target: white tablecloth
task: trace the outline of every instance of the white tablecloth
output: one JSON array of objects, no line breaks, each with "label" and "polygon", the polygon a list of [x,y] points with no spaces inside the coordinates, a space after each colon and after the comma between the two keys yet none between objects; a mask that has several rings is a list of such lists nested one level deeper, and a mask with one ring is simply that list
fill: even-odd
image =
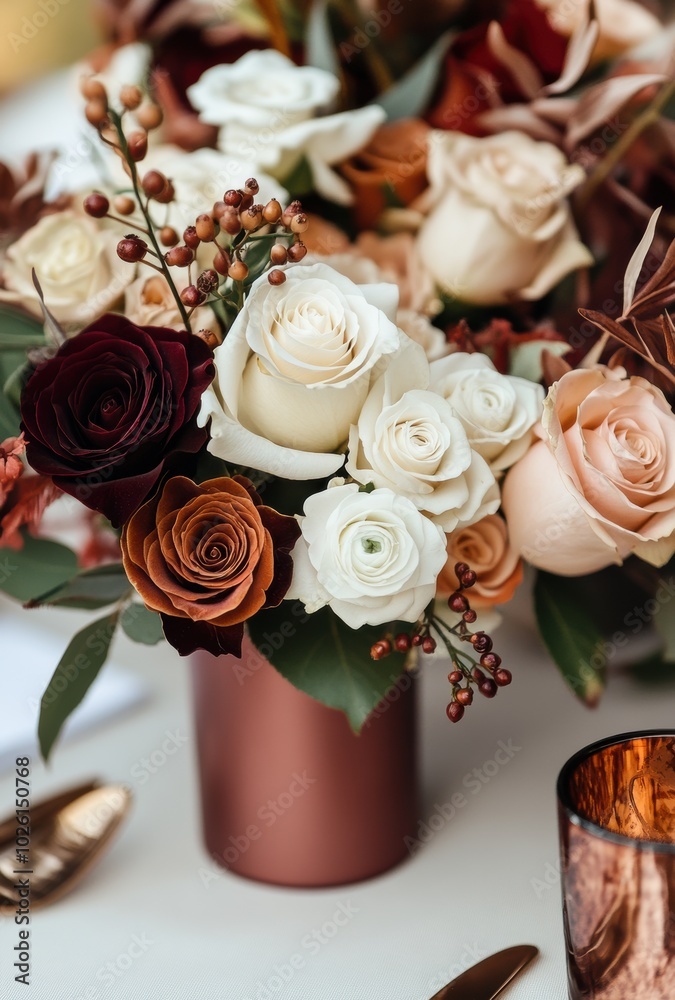
[{"label": "white tablecloth", "polygon": [[[292,891],[253,883],[215,869],[200,844],[194,737],[187,667],[166,647],[140,647],[118,638],[115,658],[142,674],[155,690],[151,704],[56,751],[49,769],[34,761],[33,797],[92,775],[131,784],[137,801],[130,820],[112,851],[71,896],[33,916],[31,991],[13,983],[13,951],[17,929],[7,917],[0,922],[0,996],[9,1000],[210,1000],[426,1000],[446,981],[484,955],[515,943],[536,943],[542,955],[505,995],[510,1000],[563,1000],[566,996],[554,786],[558,768],[573,751],[596,738],[626,730],[673,725],[675,691],[634,686],[624,676],[615,677],[599,710],[590,713],[572,699],[531,632],[512,623],[500,629],[498,647],[515,676],[514,685],[491,702],[480,699],[458,726],[446,721],[447,671],[440,662],[426,669],[422,685],[422,771],[425,807],[420,820],[437,828],[423,848],[397,870],[364,884],[325,891]],[[27,657],[30,651],[31,624],[37,619],[56,628],[55,659],[70,628],[84,619],[80,613],[24,612]],[[441,824],[438,811],[460,790],[467,803]],[[13,781],[0,779],[0,802],[5,812],[13,800]],[[2,686],[22,664],[2,662]],[[512,754],[499,754],[500,765],[488,764],[503,743]],[[332,919],[340,906],[345,914],[340,928]],[[156,767],[141,763],[155,752]],[[163,744],[176,752],[164,755]]]}]

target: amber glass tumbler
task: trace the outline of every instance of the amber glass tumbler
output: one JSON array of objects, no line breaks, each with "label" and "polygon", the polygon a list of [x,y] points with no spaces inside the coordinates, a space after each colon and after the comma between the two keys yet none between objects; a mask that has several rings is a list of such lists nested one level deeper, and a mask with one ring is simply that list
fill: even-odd
[{"label": "amber glass tumbler", "polygon": [[673,1000],[675,996],[675,731],[653,731],[613,736],[584,748],[566,763],[558,778],[558,800],[564,921],[568,958],[569,997],[573,1000]]}]

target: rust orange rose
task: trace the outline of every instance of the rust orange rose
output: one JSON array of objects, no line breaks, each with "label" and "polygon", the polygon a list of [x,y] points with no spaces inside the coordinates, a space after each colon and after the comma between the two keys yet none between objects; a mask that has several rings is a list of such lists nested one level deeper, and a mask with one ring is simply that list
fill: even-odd
[{"label": "rust orange rose", "polygon": [[459,528],[447,537],[448,560],[438,579],[438,594],[445,597],[456,589],[458,583],[453,569],[457,562],[465,562],[477,573],[477,581],[471,591],[471,603],[478,609],[506,603],[512,598],[523,577],[522,562],[510,544],[505,520],[497,514],[491,514],[471,526]]},{"label": "rust orange rose", "polygon": [[390,202],[391,192],[402,205],[409,205],[427,186],[426,172],[428,125],[420,119],[408,118],[385,124],[378,129],[369,143],[355,155],[342,164],[341,170],[354,192],[355,201],[354,208],[355,223],[359,230],[376,228],[379,217]]},{"label": "rust orange rose", "polygon": [[198,485],[183,476],[168,480],[160,492],[135,512],[124,528],[121,541],[125,571],[147,607],[160,613],[167,640],[184,656],[201,647],[211,652],[240,654],[244,623],[261,609],[278,605],[286,594],[293,574],[290,552],[301,532],[296,521],[264,505],[250,482],[243,477],[213,479]]}]

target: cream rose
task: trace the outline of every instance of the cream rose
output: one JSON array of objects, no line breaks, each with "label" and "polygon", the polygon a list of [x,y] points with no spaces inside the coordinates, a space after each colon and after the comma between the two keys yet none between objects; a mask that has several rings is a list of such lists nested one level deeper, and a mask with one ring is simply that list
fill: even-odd
[{"label": "cream rose", "polygon": [[[166,280],[160,274],[152,274],[149,278],[144,273],[126,288],[124,314],[133,322],[141,326],[158,326],[173,329],[186,329],[173,295]],[[220,327],[213,310],[206,306],[200,306],[193,311],[191,317],[191,327],[193,331],[208,330],[214,332],[220,341]],[[174,269],[173,277],[180,292],[187,284],[187,276],[179,273]]]},{"label": "cream rose", "polygon": [[535,566],[562,575],[582,575],[622,561],[632,553],[659,567],[675,553],[675,417],[661,390],[639,377],[624,378],[608,369],[570,371],[551,387],[544,405],[543,440],[537,443],[507,475],[503,491],[503,504],[514,548]]},{"label": "cream rose", "polygon": [[330,166],[342,162],[366,144],[386,116],[381,106],[373,105],[337,114],[326,114],[336,102],[340,87],[339,80],[332,73],[310,66],[299,67],[279,52],[269,49],[249,52],[232,64],[221,64],[206,71],[197,83],[188,89],[188,97],[204,122],[220,126],[219,145],[224,152],[253,162],[283,180],[304,157],[311,172],[315,189],[327,199],[346,204],[352,201],[352,190]]},{"label": "cream rose", "polygon": [[217,377],[203,396],[199,422],[204,425],[211,420],[209,450],[219,458],[287,478],[310,479],[332,475],[341,465],[345,457],[339,453],[347,441],[350,425],[356,421],[372,384],[404,341],[392,320],[396,310],[397,288],[386,284],[358,286],[323,263],[287,268],[285,284],[272,287],[265,274],[255,281],[246,302],[223,343],[215,352]]},{"label": "cream rose", "polygon": [[477,573],[477,582],[471,590],[471,605],[476,608],[484,608],[508,602],[523,579],[523,571],[521,559],[510,543],[506,523],[498,514],[490,514],[471,526],[460,527],[447,537],[447,562],[438,579],[438,595],[446,598],[457,589],[457,579],[453,568],[457,562],[465,562]]},{"label": "cream rose", "polygon": [[571,271],[593,264],[592,255],[580,241],[571,216],[567,195],[585,179],[583,167],[569,164],[563,154],[551,143],[534,141],[522,132],[510,131],[478,139],[458,132],[432,132],[428,168],[431,187],[428,197],[432,207],[419,232],[416,249],[422,264],[443,293],[467,302],[490,305],[518,299],[535,300],[543,296]]},{"label": "cream rose", "polygon": [[92,218],[69,211],[46,215],[7,250],[3,272],[5,289],[0,292],[0,299],[18,303],[37,315],[42,315],[39,298],[33,283],[31,273],[34,268],[41,285],[46,305],[58,321],[69,328],[68,332],[77,332],[116,304],[135,275],[135,267],[118,259],[116,251],[119,235],[99,227]]},{"label": "cream rose", "polygon": [[468,524],[498,510],[500,502],[499,490],[493,475],[484,459],[472,449],[463,426],[451,406],[441,395],[429,390],[429,366],[422,347],[410,341],[374,385],[364,404],[357,424],[351,428],[346,471],[358,482],[392,490],[406,498],[448,532],[460,524]]},{"label": "cream rose", "polygon": [[434,596],[437,577],[445,561],[445,537],[441,529],[423,516],[409,500],[386,489],[376,489],[369,493],[361,492],[355,484],[332,487],[307,499],[300,522],[302,534],[293,551],[294,571],[288,598],[302,601],[310,613],[326,605],[352,629],[366,624],[377,625],[396,620],[415,622]]},{"label": "cream rose", "polygon": [[526,379],[499,374],[488,357],[482,354],[457,353],[431,363],[431,388],[449,402],[464,427],[471,445],[490,465],[494,472],[502,471],[510,467],[526,452],[532,441],[534,427],[541,417],[544,394],[542,387]]},{"label": "cream rose", "polygon": [[[658,19],[640,3],[630,0],[595,0],[594,7],[595,16],[599,25],[599,36],[594,53],[594,60],[612,58],[631,48],[636,47],[663,30],[663,26]],[[546,10],[548,19],[556,32],[570,37],[583,21],[588,5],[577,0],[536,0],[537,5]]]}]

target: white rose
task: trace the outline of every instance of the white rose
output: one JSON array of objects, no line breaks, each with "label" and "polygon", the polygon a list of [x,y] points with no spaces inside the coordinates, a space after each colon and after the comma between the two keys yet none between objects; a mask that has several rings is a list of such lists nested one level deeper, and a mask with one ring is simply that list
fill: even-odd
[{"label": "white rose", "polygon": [[312,175],[315,189],[326,198],[346,204],[351,201],[351,189],[331,168],[332,164],[340,163],[366,144],[386,116],[382,108],[375,105],[337,114],[325,114],[335,103],[340,87],[338,78],[324,70],[308,66],[299,67],[279,52],[269,49],[249,52],[232,64],[222,64],[206,71],[197,83],[188,89],[188,97],[204,122],[220,126],[219,145],[224,152],[252,161],[281,179],[285,179],[304,156]]},{"label": "white rose", "polygon": [[119,259],[116,252],[119,235],[99,227],[93,219],[69,210],[45,216],[7,249],[3,272],[5,290],[0,291],[0,299],[18,303],[37,315],[42,315],[39,297],[33,284],[31,273],[35,269],[48,308],[59,322],[77,332],[114,306],[121,298],[127,285],[135,278],[135,267]]},{"label": "white rose", "polygon": [[443,331],[433,325],[427,316],[412,309],[399,309],[397,316],[397,325],[411,339],[423,347],[428,361],[437,360],[453,352],[457,348],[448,342]]},{"label": "white rose", "polygon": [[[158,274],[143,274],[126,288],[124,314],[134,323],[140,326],[155,326],[183,330],[185,326],[174,297],[165,278]],[[192,311],[190,323],[193,331],[209,330],[215,333],[220,341],[220,326],[212,309],[207,306],[201,306]],[[174,268],[173,277],[179,291],[188,285],[187,275],[179,275]]]},{"label": "white rose", "polygon": [[286,478],[309,479],[331,476],[343,463],[343,454],[336,454],[346,442],[351,424],[356,421],[372,383],[398,349],[402,338],[391,318],[396,314],[397,288],[390,285],[357,286],[324,264],[287,268],[285,284],[272,287],[264,274],[254,282],[244,306],[222,344],[215,352],[216,378],[203,396],[199,420],[202,427],[211,419],[209,450],[217,457]]},{"label": "white rose", "polygon": [[449,402],[465,429],[471,445],[490,465],[494,472],[504,471],[520,459],[532,442],[534,427],[541,418],[544,396],[544,392],[541,386],[526,379],[499,374],[488,357],[482,354],[457,353],[433,362],[431,366],[431,387]]},{"label": "white rose", "polygon": [[421,347],[410,341],[374,385],[350,434],[347,472],[358,482],[392,490],[405,497],[447,531],[472,523],[497,510],[500,503],[499,489],[486,461],[472,449],[462,424],[447,401],[440,394],[429,390],[429,366]]},{"label": "white rose", "polygon": [[432,132],[429,141],[428,175],[432,186],[428,196],[433,206],[418,234],[417,249],[420,260],[441,290],[462,301],[490,305],[518,299],[535,300],[542,297],[571,271],[593,264],[591,253],[579,240],[566,196],[585,179],[582,166],[569,164],[563,154],[551,143],[534,141],[522,132],[510,131],[479,139],[456,132]]},{"label": "white rose", "polygon": [[445,536],[441,529],[423,516],[409,500],[385,488],[362,493],[354,483],[330,488],[309,498],[304,505],[304,517],[299,518],[302,535],[293,549],[294,572],[288,598],[302,601],[311,613],[326,605],[350,627],[356,629],[366,624],[377,625],[396,620],[415,622],[434,596],[437,578],[446,560]]}]

